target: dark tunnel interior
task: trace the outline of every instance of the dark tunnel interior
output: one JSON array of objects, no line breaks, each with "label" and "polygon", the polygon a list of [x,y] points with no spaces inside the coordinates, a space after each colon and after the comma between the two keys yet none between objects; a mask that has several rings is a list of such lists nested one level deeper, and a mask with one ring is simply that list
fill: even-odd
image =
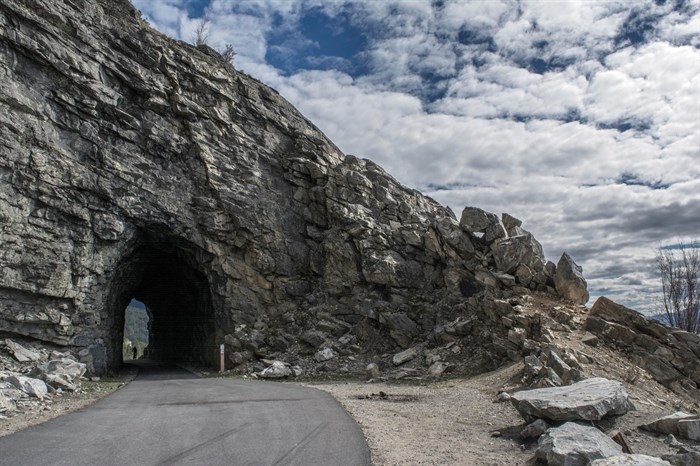
[{"label": "dark tunnel interior", "polygon": [[113,321],[111,335],[111,353],[108,364],[114,369],[122,363],[122,348],[124,332],[125,310],[132,298],[145,304],[149,317],[148,347],[143,358],[170,363],[189,363],[213,365],[217,358],[212,300],[208,282],[205,276],[199,271],[178,251],[152,244],[143,244],[121,263],[115,274],[114,284]]}]

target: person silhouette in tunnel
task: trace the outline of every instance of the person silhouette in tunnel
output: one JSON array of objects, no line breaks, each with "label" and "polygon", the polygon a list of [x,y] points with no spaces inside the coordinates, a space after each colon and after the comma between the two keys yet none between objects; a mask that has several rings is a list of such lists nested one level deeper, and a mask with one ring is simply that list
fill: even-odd
[{"label": "person silhouette in tunnel", "polygon": [[133,354],[133,358],[131,359],[137,359],[138,353],[138,351],[136,347],[134,346],[132,349]]}]

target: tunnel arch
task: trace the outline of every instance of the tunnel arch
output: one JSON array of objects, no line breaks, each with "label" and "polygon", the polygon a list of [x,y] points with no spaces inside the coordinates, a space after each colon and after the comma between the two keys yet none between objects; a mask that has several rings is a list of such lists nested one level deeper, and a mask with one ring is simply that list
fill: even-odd
[{"label": "tunnel arch", "polygon": [[177,238],[141,232],[121,256],[113,272],[108,291],[103,323],[105,352],[105,371],[115,370],[121,366],[124,331],[125,310],[131,300],[135,299],[147,305],[150,320],[147,358],[170,363],[187,363],[215,365],[218,358],[217,316],[219,318],[212,296],[210,281],[205,273],[201,251]]}]

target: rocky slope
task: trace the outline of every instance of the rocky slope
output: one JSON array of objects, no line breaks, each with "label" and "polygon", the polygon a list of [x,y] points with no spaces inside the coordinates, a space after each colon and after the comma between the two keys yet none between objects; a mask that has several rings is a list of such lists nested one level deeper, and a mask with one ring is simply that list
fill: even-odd
[{"label": "rocky slope", "polygon": [[537,321],[521,325],[516,310],[521,296],[537,292],[583,304],[588,296],[580,268],[565,254],[556,265],[544,259],[540,244],[514,218],[467,207],[458,221],[450,210],[400,184],[374,163],[344,154],[276,92],[235,69],[213,50],[168,39],[148,26],[126,0],[58,0],[49,4],[28,0],[4,0],[0,5],[0,244],[0,333],[62,347],[87,365],[88,375],[113,370],[121,363],[124,309],[133,297],[147,304],[152,319],[148,354],[156,358],[217,364],[219,344],[225,345],[227,367],[239,371],[261,370],[273,359],[301,371],[363,372],[368,361],[401,366],[426,349],[436,354],[413,370],[438,375],[445,371],[480,372],[521,356],[528,332],[537,332]]}]

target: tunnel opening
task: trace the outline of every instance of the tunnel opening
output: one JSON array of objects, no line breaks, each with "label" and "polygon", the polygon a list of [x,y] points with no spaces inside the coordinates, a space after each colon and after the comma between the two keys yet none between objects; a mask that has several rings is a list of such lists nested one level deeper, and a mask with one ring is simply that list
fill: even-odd
[{"label": "tunnel opening", "polygon": [[215,365],[217,360],[216,327],[214,323],[214,311],[209,284],[206,276],[199,270],[193,256],[167,242],[142,242],[130,255],[121,261],[114,274],[108,307],[112,309],[107,316],[106,353],[105,370],[115,370],[124,363],[134,359],[134,346],[127,347],[125,342],[129,339],[127,314],[132,303],[139,302],[148,317],[147,332],[147,345],[142,353],[137,346],[136,357],[141,358],[167,363],[203,365]]}]

